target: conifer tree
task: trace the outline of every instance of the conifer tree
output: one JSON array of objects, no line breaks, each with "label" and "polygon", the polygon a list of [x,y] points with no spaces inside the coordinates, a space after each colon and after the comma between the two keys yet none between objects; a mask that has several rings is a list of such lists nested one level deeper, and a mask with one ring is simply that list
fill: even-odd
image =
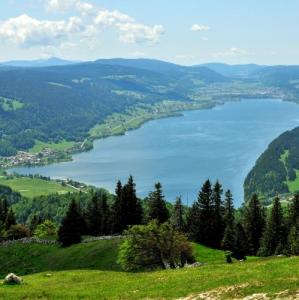
[{"label": "conifer tree", "polygon": [[181,197],[177,197],[174,207],[173,218],[173,224],[175,229],[179,231],[183,231],[184,226],[185,227],[183,215],[183,208],[182,204]]},{"label": "conifer tree", "polygon": [[261,205],[257,195],[255,193],[251,199],[245,209],[244,218],[244,227],[248,240],[248,254],[255,255],[260,247],[260,240],[262,236],[264,230],[265,222],[265,216],[263,208]]},{"label": "conifer tree", "polygon": [[7,216],[8,210],[8,204],[6,199],[4,198],[2,201],[0,198],[0,229],[4,224]]},{"label": "conifer tree", "polygon": [[233,201],[231,193],[229,189],[225,194],[224,213],[224,219],[225,227],[224,234],[222,242],[222,247],[224,250],[228,250],[232,252],[235,250],[235,229],[234,212]]},{"label": "conifer tree", "polygon": [[123,204],[125,208],[125,228],[132,225],[138,225],[142,223],[143,216],[143,212],[141,204],[139,200],[136,195],[136,186],[133,179],[132,175],[130,175],[127,183],[123,188],[122,195],[123,199],[122,197]]},{"label": "conifer tree", "polygon": [[166,202],[165,202],[161,184],[159,182],[155,184],[155,191],[150,193],[149,198],[149,219],[152,220],[156,220],[160,223],[162,223],[166,222],[169,218],[169,214],[168,210],[166,206]]},{"label": "conifer tree", "polygon": [[75,200],[73,199],[70,204],[67,212],[66,215],[63,219],[60,227],[58,231],[58,240],[64,247],[81,242],[81,215],[78,209],[78,206]]},{"label": "conifer tree", "polygon": [[111,231],[109,222],[110,212],[109,207],[107,201],[107,194],[103,192],[101,195],[100,200],[99,206],[101,213],[102,219],[101,230],[101,234],[106,235],[110,233]]},{"label": "conifer tree", "polygon": [[260,254],[264,256],[268,256],[281,253],[285,245],[285,229],[284,225],[283,214],[279,198],[277,196],[274,200],[270,215],[267,222],[265,231],[264,232],[261,244]]},{"label": "conifer tree", "polygon": [[101,234],[102,230],[102,214],[100,208],[99,201],[99,197],[98,193],[94,193],[87,207],[87,213],[86,211],[87,221],[87,226],[88,230],[87,230],[90,235],[97,236]]},{"label": "conifer tree", "polygon": [[288,241],[287,239],[288,245],[288,250],[290,254],[295,255],[299,255],[299,194],[295,194],[292,204],[290,207],[289,211],[288,226],[289,230],[288,231]]},{"label": "conifer tree", "polygon": [[6,231],[10,229],[11,227],[12,226],[17,224],[16,221],[15,215],[12,209],[10,208],[8,211],[5,221],[4,226],[4,228]]},{"label": "conifer tree", "polygon": [[199,193],[197,201],[193,204],[189,212],[187,220],[188,229],[190,234],[191,238],[198,242],[211,247],[214,243],[213,238],[213,209],[211,197],[212,195],[211,183],[208,179],[203,185]]},{"label": "conifer tree", "polygon": [[243,226],[242,227],[241,223],[237,223],[235,231],[235,247],[233,252],[233,256],[237,259],[241,260],[242,259],[246,259],[246,255],[248,251],[248,246],[247,239]]},{"label": "conifer tree", "polygon": [[223,217],[223,210],[224,210],[221,196],[223,192],[221,184],[217,181],[213,187],[212,196],[213,220],[212,218],[213,223],[212,228],[213,232],[212,233],[212,239],[213,245],[211,245],[215,248],[220,248],[222,239],[223,237],[225,227]]},{"label": "conifer tree", "polygon": [[116,185],[115,193],[116,195],[112,208],[110,223],[111,225],[111,233],[122,233],[122,232],[125,228],[125,208],[123,198],[123,189],[121,181],[119,180]]}]

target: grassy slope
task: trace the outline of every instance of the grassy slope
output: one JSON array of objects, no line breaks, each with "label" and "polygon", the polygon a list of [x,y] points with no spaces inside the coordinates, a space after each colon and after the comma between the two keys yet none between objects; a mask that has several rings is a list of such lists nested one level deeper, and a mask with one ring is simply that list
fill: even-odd
[{"label": "grassy slope", "polygon": [[0,299],[89,299],[135,299],[146,298],[159,299],[163,298],[168,299],[183,297],[191,294],[196,295],[203,292],[235,285],[241,286],[230,291],[221,291],[221,297],[230,299],[261,292],[274,293],[288,290],[287,294],[295,296],[299,282],[299,257],[285,258],[250,259],[246,262],[236,262],[230,265],[224,263],[223,252],[196,245],[197,258],[207,264],[199,268],[133,273],[121,272],[115,261],[117,256],[118,240],[94,242],[86,244],[76,245],[66,249],[61,249],[56,246],[28,245],[16,245],[5,248],[0,248],[1,277],[12,271],[22,274],[46,271],[38,274],[24,276],[24,286],[0,286]]},{"label": "grassy slope", "polygon": [[[291,181],[291,180],[286,179],[286,183],[288,187],[290,192],[293,193],[297,192],[299,189],[299,170],[295,170],[296,174],[296,179]],[[287,150],[281,155],[280,159],[284,164],[286,169],[287,169],[286,165],[286,161],[289,155],[289,150]]]},{"label": "grassy slope", "polygon": [[65,140],[58,143],[45,143],[40,141],[36,141],[34,146],[28,151],[31,153],[36,153],[40,152],[46,148],[49,148],[56,151],[63,151],[69,149],[73,147],[75,143],[74,142],[66,141]]},{"label": "grassy slope", "polygon": [[12,190],[20,192],[24,197],[32,198],[37,196],[46,195],[54,193],[59,193],[61,194],[69,192],[76,192],[76,189],[67,186],[63,186],[59,183],[55,181],[51,181],[43,180],[38,178],[20,177],[16,177],[12,179],[8,179],[4,176],[0,177],[0,184],[4,185],[9,186]]}]

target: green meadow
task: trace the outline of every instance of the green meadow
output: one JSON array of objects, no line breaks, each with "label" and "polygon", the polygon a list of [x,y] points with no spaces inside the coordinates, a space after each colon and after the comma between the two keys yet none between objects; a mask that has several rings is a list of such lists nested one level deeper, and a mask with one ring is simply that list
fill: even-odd
[{"label": "green meadow", "polygon": [[265,259],[252,257],[243,262],[235,261],[231,264],[225,263],[223,252],[198,245],[194,245],[197,261],[204,263],[200,267],[130,273],[122,272],[116,261],[120,239],[112,239],[75,245],[68,248],[60,248],[55,245],[23,244],[18,243],[4,247],[0,247],[0,277],[4,277],[8,272],[14,272],[23,277],[24,283],[19,286],[0,286],[0,299],[180,299],[241,299],[249,295],[258,294],[265,295],[271,299],[280,296],[278,299],[296,299],[299,285],[299,257],[274,257]]},{"label": "green meadow", "polygon": [[4,176],[0,176],[0,184],[2,185],[9,186],[13,190],[19,192],[23,196],[28,198],[32,198],[37,197],[43,195],[54,194],[52,193],[64,194],[70,192],[76,192],[77,190],[73,188],[68,186],[64,186],[57,182],[52,180],[44,180],[39,178],[21,177],[14,177],[12,178]]}]

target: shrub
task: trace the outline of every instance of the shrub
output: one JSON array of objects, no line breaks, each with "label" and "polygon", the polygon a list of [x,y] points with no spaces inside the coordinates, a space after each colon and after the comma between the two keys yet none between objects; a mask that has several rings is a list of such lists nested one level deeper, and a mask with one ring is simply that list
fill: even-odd
[{"label": "shrub", "polygon": [[7,239],[12,240],[23,239],[21,238],[29,237],[30,235],[30,230],[24,225],[18,224],[16,225],[12,225],[9,230],[7,230],[5,235]]},{"label": "shrub", "polygon": [[34,236],[41,239],[56,239],[57,237],[57,228],[55,223],[49,220],[47,220],[41,224],[37,226],[36,230],[34,232]]},{"label": "shrub", "polygon": [[182,267],[187,263],[194,263],[193,249],[191,244],[183,234],[175,230],[170,224],[166,223],[159,225],[157,221],[153,221],[146,225],[135,225],[126,231],[127,236],[120,248],[118,261],[123,269],[127,271],[149,268],[171,268]]}]

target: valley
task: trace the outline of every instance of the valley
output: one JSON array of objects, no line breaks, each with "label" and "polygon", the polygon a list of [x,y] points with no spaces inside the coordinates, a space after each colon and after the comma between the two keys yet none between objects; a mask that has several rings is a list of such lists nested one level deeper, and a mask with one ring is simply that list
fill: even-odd
[{"label": "valley", "polygon": [[[71,178],[77,181],[114,191],[115,183],[118,179],[124,180],[131,173],[136,178],[138,195],[143,198],[150,191],[155,180],[159,180],[165,187],[166,198],[172,203],[177,196],[181,195],[185,204],[192,203],[197,195],[198,182],[204,181],[207,177],[213,180],[219,179],[234,192],[236,206],[243,202],[243,181],[259,156],[273,139],[283,132],[299,125],[298,120],[299,108],[297,104],[274,99],[247,99],[240,101],[230,101],[221,105],[206,109],[190,111],[186,111],[181,115],[148,122],[137,130],[127,132],[125,135],[108,137],[94,141],[94,147],[91,151],[73,155],[73,161],[39,167],[22,167],[9,170],[25,174],[39,174],[53,178]],[[107,127],[95,127],[96,134],[104,136],[113,133],[119,134],[130,128],[130,120],[136,116],[136,112],[131,112],[131,116],[127,119],[119,115],[115,115],[110,119]],[[179,104],[169,103],[180,108]],[[163,112],[161,103],[158,108]],[[144,116],[144,110],[140,109]],[[129,124],[124,126],[119,124]]]}]

